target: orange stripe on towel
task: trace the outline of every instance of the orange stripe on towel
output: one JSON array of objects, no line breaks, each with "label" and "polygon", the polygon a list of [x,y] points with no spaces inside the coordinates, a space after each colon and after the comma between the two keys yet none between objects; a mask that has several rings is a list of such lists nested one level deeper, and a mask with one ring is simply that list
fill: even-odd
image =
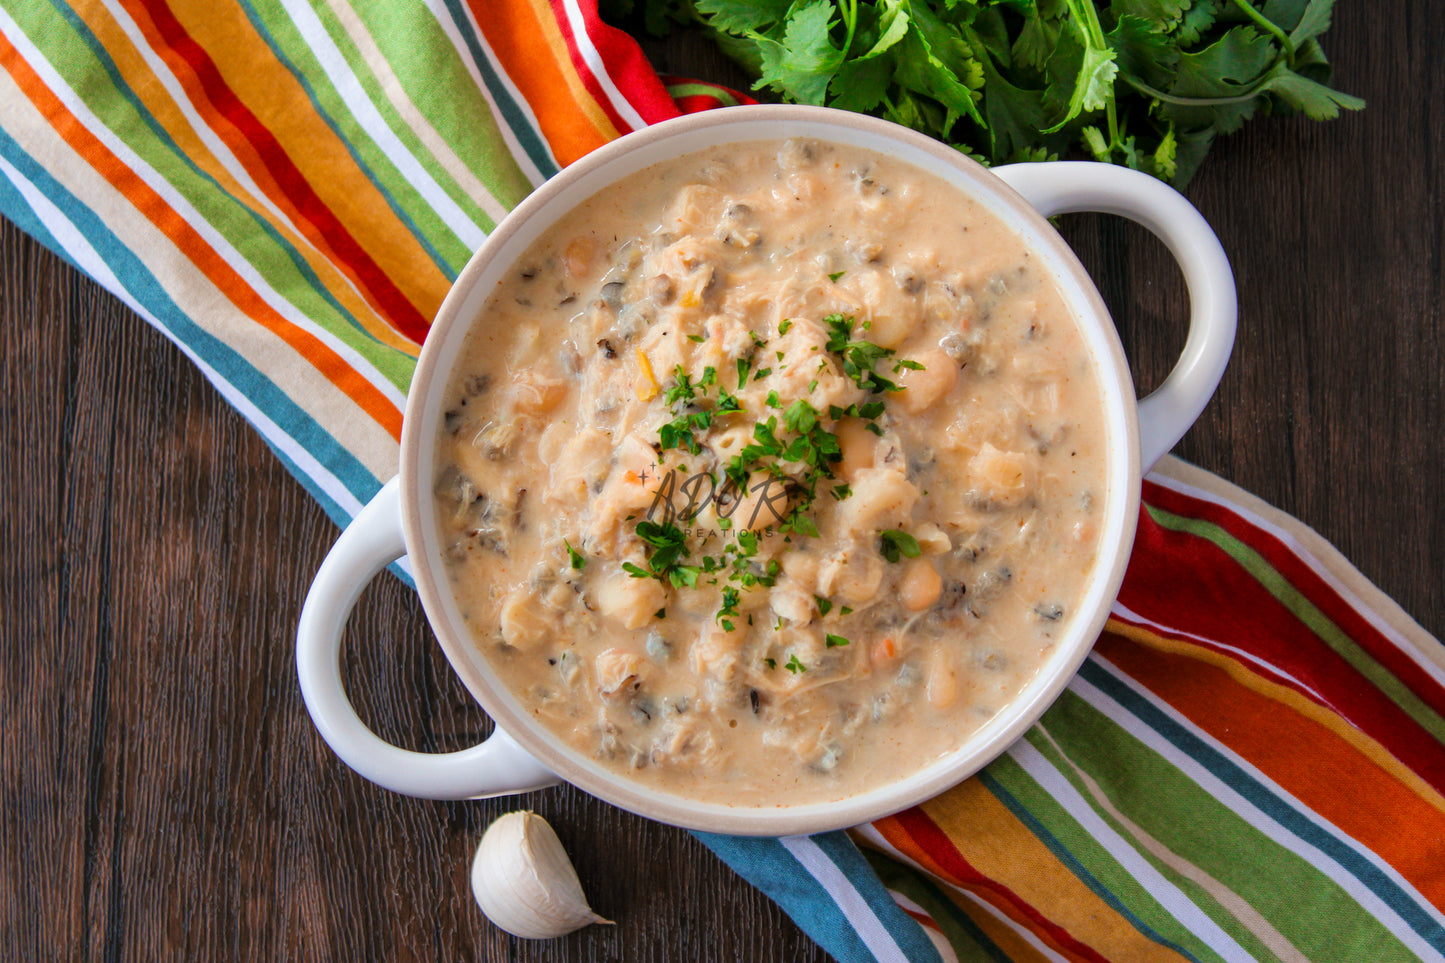
[{"label": "orange stripe on towel", "polygon": [[564,166],[619,136],[619,131],[586,88],[571,59],[570,51],[549,5],[543,0],[498,4],[480,0],[468,0],[472,13],[494,54],[515,86],[523,92],[558,163]]},{"label": "orange stripe on towel", "polygon": [[1225,654],[1112,620],[1096,646],[1097,652],[1189,719],[1192,724],[1231,749],[1319,815],[1380,855],[1435,905],[1445,905],[1445,869],[1429,842],[1445,839],[1445,800],[1427,783],[1366,734],[1315,701],[1289,687],[1264,678]]}]

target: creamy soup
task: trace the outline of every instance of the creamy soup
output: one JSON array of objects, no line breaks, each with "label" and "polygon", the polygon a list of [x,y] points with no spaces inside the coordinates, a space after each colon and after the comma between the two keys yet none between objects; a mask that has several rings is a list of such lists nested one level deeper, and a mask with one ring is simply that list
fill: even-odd
[{"label": "creamy soup", "polygon": [[996,217],[939,179],[880,154],[826,143],[792,140],[733,145],[678,157],[607,188],[546,232],[494,291],[454,367],[440,441],[435,493],[452,589],[478,646],[532,716],[578,752],[663,791],[750,806],[836,800],[902,778],[957,748],[1016,695],[1063,636],[1093,565],[1106,486],[1101,391],[1077,325],[1038,259]]}]

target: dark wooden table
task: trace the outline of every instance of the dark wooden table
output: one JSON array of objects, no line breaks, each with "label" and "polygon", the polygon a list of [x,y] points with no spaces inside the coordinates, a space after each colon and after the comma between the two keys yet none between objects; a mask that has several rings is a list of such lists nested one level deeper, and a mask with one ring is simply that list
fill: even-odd
[{"label": "dark wooden table", "polygon": [[[368,784],[342,766],[317,736],[303,708],[293,672],[293,628],[308,582],[337,532],[267,448],[175,348],[99,288],[6,224],[0,230],[0,461],[4,506],[0,516],[0,929],[4,959],[368,960],[806,961],[826,959],[770,902],[739,880],[686,833],[646,822],[566,788],[510,800],[451,804],[404,799]],[[1368,111],[1328,124],[1264,119],[1219,145],[1188,193],[1218,230],[1237,271],[1241,300],[1239,344],[1220,394],[1177,451],[1314,525],[1434,634],[1445,631],[1445,524],[1441,479],[1445,472],[1445,338],[1441,331],[1445,73],[1439,61],[1445,5],[1341,0],[1327,44],[1342,88],[1369,99]],[[430,641],[417,600],[394,580],[371,587],[353,623],[346,672],[366,718],[383,736],[424,751],[462,748],[488,727]],[[468,892],[468,862],[485,825],[500,812],[531,806],[555,824],[599,910],[619,923],[543,944],[512,940],[482,919]],[[1186,308],[1181,279],[1160,245],[1137,229],[1103,217],[1071,216],[1064,226],[1114,310],[1141,389],[1159,382],[1179,349]],[[726,80],[718,59],[687,40],[648,45],[661,67]]]}]

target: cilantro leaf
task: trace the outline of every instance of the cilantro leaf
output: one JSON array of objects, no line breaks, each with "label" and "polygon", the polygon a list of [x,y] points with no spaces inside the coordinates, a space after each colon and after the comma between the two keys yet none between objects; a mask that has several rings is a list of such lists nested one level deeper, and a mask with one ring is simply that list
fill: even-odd
[{"label": "cilantro leaf", "polygon": [[737,33],[763,30],[784,19],[791,5],[791,0],[694,0],[697,12],[708,17],[711,25],[717,29]]},{"label": "cilantro leaf", "polygon": [[1261,34],[1252,26],[1247,24],[1232,28],[1202,51],[1180,53],[1178,72],[1170,93],[1182,97],[1222,97],[1244,92],[1249,80],[1260,75],[1272,63],[1275,51],[1269,38]]},{"label": "cilantro leaf", "polygon": [[942,22],[930,10],[927,4],[911,4],[913,16],[906,34],[899,44],[894,80],[902,88],[930,98],[946,110],[941,126],[948,128],[958,117],[968,117],[982,124],[975,100],[974,89],[983,86],[983,66],[974,58],[970,47],[956,29]]},{"label": "cilantro leaf", "polygon": [[[1299,19],[1290,31],[1289,40],[1297,46],[1326,32],[1330,28],[1334,0],[1309,0]],[[1267,4],[1264,16],[1270,17],[1270,8]]]},{"label": "cilantro leaf", "polygon": [[1051,82],[1045,93],[1046,104],[1056,113],[1061,114],[1053,124],[1041,132],[1046,134],[1057,132],[1082,115],[1103,109],[1112,100],[1114,82],[1118,72],[1115,51],[1107,46],[1102,35],[1094,32],[1097,25],[1075,20],[1073,31],[1062,33],[1055,56],[1049,62],[1048,73]]},{"label": "cilantro leaf", "polygon": [[1110,4],[1110,11],[1119,19],[1126,17],[1154,22],[1167,27],[1177,22],[1190,4],[1189,0],[1114,0]]},{"label": "cilantro leaf", "polygon": [[1068,136],[1046,136],[1039,133],[1047,124],[1048,111],[1045,105],[1043,91],[1018,87],[1007,81],[991,62],[984,62],[986,88],[989,92],[984,104],[989,130],[989,146],[992,157],[1011,161],[1022,159],[1030,148],[1039,145],[1042,137],[1046,152],[1059,152],[1066,148]]},{"label": "cilantro leaf", "polygon": [[837,70],[830,85],[831,107],[861,112],[871,111],[883,104],[896,67],[892,49],[907,33],[909,21],[907,9],[901,5],[890,5],[885,7],[879,21],[882,28],[873,44],[866,52],[845,61]]},{"label": "cilantro leaf", "polygon": [[832,0],[813,0],[792,6],[781,40],[758,36],[761,71],[756,87],[770,87],[799,103],[822,106],[831,80],[843,62],[844,51],[834,46],[828,34],[836,11]]},{"label": "cilantro leaf", "polygon": [[1197,0],[1185,13],[1173,31],[1173,37],[1181,45],[1192,46],[1198,43],[1202,37],[1214,24],[1222,10],[1224,0]]},{"label": "cilantro leaf", "polygon": [[1272,69],[1257,90],[1275,93],[1286,105],[1303,113],[1312,120],[1329,120],[1337,117],[1340,109],[1360,109],[1365,105],[1362,100],[1341,93],[1290,70],[1285,64],[1281,63]]},{"label": "cilantro leaf", "polygon": [[1052,56],[1057,43],[1060,28],[1058,16],[1062,3],[1056,0],[1051,4],[1046,2],[1028,5],[1023,11],[1024,23],[1012,45],[1011,54],[1016,66],[1042,71]]},{"label": "cilantro leaf", "polygon": [[1119,17],[1114,28],[1106,34],[1106,40],[1115,54],[1119,71],[1124,75],[1137,77],[1156,87],[1169,84],[1177,68],[1179,57],[1179,50],[1166,31],[1156,22],[1138,16],[1127,15]]}]

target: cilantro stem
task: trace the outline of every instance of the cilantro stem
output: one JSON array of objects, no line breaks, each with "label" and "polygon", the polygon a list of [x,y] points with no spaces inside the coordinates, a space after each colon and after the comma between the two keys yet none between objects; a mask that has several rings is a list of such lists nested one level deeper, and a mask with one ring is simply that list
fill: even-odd
[{"label": "cilantro stem", "polygon": [[842,49],[845,57],[849,54],[854,37],[857,21],[857,0],[845,0],[841,5],[842,14],[846,28],[846,34]]},{"label": "cilantro stem", "polygon": [[1262,29],[1273,36],[1280,43],[1284,57],[1292,66],[1295,59],[1295,49],[1292,42],[1284,31],[1261,13],[1247,0],[1233,0],[1240,10]]},{"label": "cilantro stem", "polygon": [[[1103,32],[1093,0],[1063,0],[1073,19],[1073,26],[1085,48],[1084,63],[1088,64],[1088,56],[1091,51],[1107,54],[1109,59],[1117,62],[1117,56],[1111,49]],[[1113,150],[1123,147],[1115,105],[1117,77],[1116,73],[1110,77],[1108,93],[1103,102],[1106,112],[1109,131],[1109,157],[1100,159],[1112,159]],[[1087,93],[1089,85],[1079,81],[1075,88],[1062,118],[1042,133],[1050,134],[1060,131],[1080,114],[1089,103]],[[1089,106],[1089,110],[1096,110],[1099,106]],[[1080,73],[1079,80],[1084,80],[1084,74]]]},{"label": "cilantro stem", "polygon": [[[1092,45],[1101,49],[1108,49],[1108,44],[1101,25],[1096,8],[1092,0],[1080,0],[1089,39]],[[1106,115],[1109,134],[1110,158],[1115,150],[1123,147],[1117,116],[1116,101],[1111,90],[1106,106]]]},{"label": "cilantro stem", "polygon": [[1249,102],[1258,96],[1257,91],[1252,90],[1245,94],[1230,97],[1202,98],[1181,97],[1163,92],[1132,76],[1125,76],[1126,82],[1140,92],[1162,102],[1182,106],[1214,106],[1235,104]]},{"label": "cilantro stem", "polygon": [[1116,100],[1111,96],[1106,105],[1106,115],[1109,134],[1109,147],[1111,160],[1115,150],[1123,147],[1117,117]]},{"label": "cilantro stem", "polygon": [[1097,10],[1092,0],[1076,0],[1077,4],[1071,1],[1069,5],[1074,11],[1076,16],[1086,27],[1086,38],[1093,45],[1100,48],[1107,48],[1107,42],[1098,15]]}]

